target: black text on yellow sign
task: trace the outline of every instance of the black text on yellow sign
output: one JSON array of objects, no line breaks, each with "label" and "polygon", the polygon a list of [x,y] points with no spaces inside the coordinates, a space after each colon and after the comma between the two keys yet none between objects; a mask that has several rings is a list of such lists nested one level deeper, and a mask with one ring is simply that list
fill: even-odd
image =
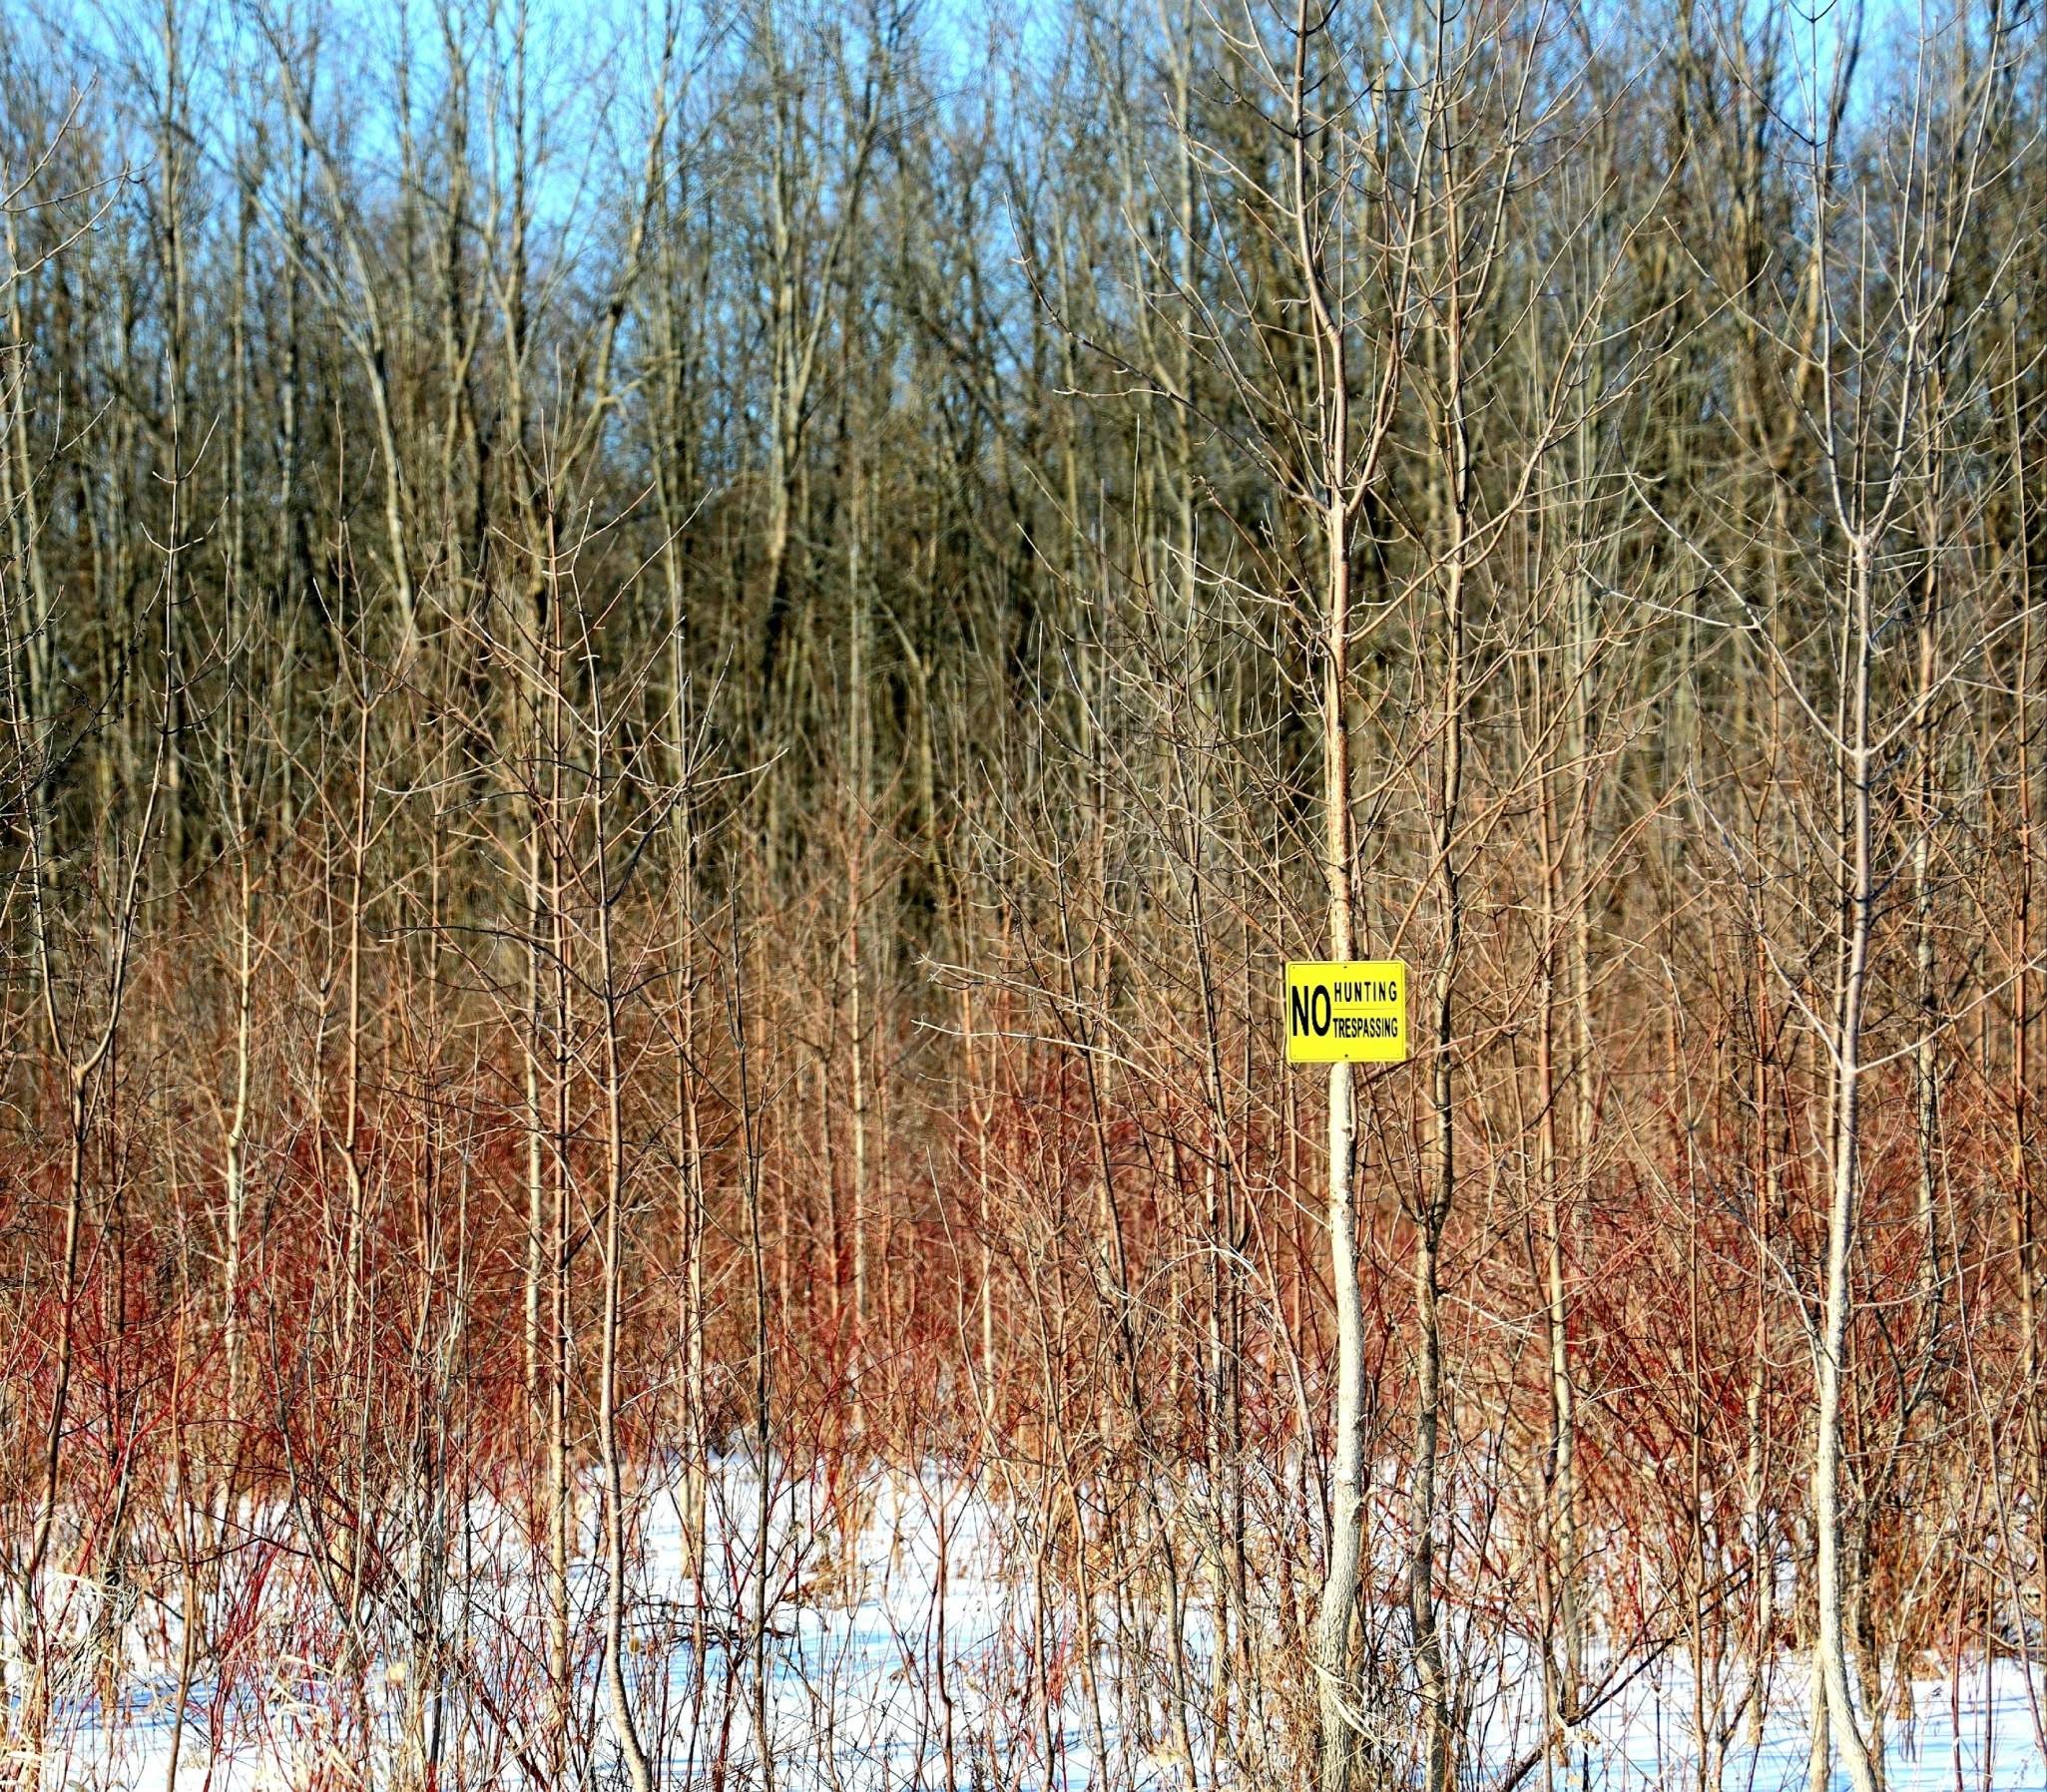
[{"label": "black text on yellow sign", "polygon": [[1285,1002],[1288,1063],[1402,1063],[1408,1059],[1406,967],[1402,961],[1337,962],[1289,962],[1285,968]]}]

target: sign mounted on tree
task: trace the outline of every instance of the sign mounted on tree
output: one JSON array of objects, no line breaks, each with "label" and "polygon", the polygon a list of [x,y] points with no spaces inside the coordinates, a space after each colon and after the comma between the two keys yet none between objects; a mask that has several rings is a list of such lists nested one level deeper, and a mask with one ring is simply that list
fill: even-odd
[{"label": "sign mounted on tree", "polygon": [[1404,1063],[1409,1057],[1406,996],[1407,968],[1403,961],[1289,962],[1285,968],[1286,1058],[1293,1064],[1366,1063]]}]

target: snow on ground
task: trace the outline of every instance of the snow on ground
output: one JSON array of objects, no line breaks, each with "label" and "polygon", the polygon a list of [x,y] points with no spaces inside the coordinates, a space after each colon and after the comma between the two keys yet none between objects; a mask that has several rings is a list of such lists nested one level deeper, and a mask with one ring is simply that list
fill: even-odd
[{"label": "snow on ground", "polygon": [[[1961,1677],[1915,1682],[1912,1722],[1885,1724],[1885,1792],[2047,1792],[2047,1768],[2038,1742],[2030,1699],[2042,1691],[2037,1668],[2030,1694],[2025,1671],[2019,1662],[1965,1663]],[[1697,1748],[1691,1676],[1671,1669],[1649,1672],[1592,1722],[1576,1756],[1587,1785],[1605,1792],[1697,1785]],[[1723,1792],[1802,1792],[1808,1777],[1808,1684],[1802,1665],[1781,1664],[1760,1746],[1751,1748],[1744,1730],[1729,1745],[1722,1774]],[[1829,1792],[1847,1792],[1849,1781],[1836,1755]],[[1512,1751],[1499,1750],[1494,1761],[1508,1759]],[[1523,1784],[1541,1785],[1539,1771]]]},{"label": "snow on ground", "polygon": [[[1166,1792],[1187,1777],[1167,1742],[1163,1675],[1097,1645],[1092,1677],[1077,1649],[1074,1613],[1040,1608],[1025,1538],[983,1488],[942,1474],[878,1475],[861,1491],[796,1481],[770,1490],[766,1699],[756,1701],[760,1608],[758,1477],[737,1461],[711,1487],[709,1569],[701,1589],[690,1573],[675,1488],[648,1497],[627,1666],[637,1721],[669,1788],[755,1785],[764,1716],[781,1792],[1079,1792],[1094,1787]],[[176,1627],[161,1629],[111,1722],[94,1697],[74,1688],[43,1764],[43,1785],[180,1792],[256,1792],[357,1782],[335,1743],[334,1689],[273,1612],[231,1689],[200,1683],[190,1698],[175,1788],[169,1784]],[[436,1708],[417,1702],[402,1636],[369,1675],[368,1710],[385,1762],[439,1730],[438,1754],[470,1784],[521,1784],[520,1746],[538,1751],[545,1643],[537,1566],[506,1522],[477,1514],[469,1579],[443,1595],[443,1621],[473,1659],[496,1662],[494,1712],[462,1699]],[[1913,1684],[1908,1719],[1886,1721],[1887,1792],[2047,1792],[2038,1671],[2005,1659]],[[1569,1784],[1594,1792],[1698,1785],[1692,1687],[1669,1656],[1639,1674],[1579,1732]],[[1805,1679],[1800,1665],[1784,1663],[1775,1672],[1760,1747],[1738,1725],[1722,1772],[1722,1792],[1790,1792],[1806,1784]],[[590,1507],[572,1582],[581,1645],[577,1723],[597,1770],[577,1779],[597,1792],[625,1784],[611,1737],[595,1636],[604,1586]],[[1498,1787],[1540,1731],[1541,1676],[1505,1668],[1475,1738],[1467,1783]],[[1195,1737],[1195,1778],[1203,1785],[1233,1783]],[[1197,1617],[1188,1644],[1198,1663],[1208,1634]],[[856,1536],[837,1535],[847,1511],[860,1515]],[[1543,1787],[1539,1766],[1520,1785]]]}]

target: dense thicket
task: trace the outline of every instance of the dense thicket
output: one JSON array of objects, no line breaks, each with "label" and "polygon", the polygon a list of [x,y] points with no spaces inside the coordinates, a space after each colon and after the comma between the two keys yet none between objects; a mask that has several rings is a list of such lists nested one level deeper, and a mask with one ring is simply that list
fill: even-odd
[{"label": "dense thicket", "polygon": [[[1593,13],[1518,0],[1295,12],[1081,6],[1003,22],[859,5],[586,17],[497,6],[316,10],[167,5],[0,20],[3,1086],[0,1532],[11,1757],[31,1784],[142,1657],[175,1683],[179,1747],[216,1747],[289,1644],[330,1771],[429,1783],[671,1776],[683,1726],[709,1784],[766,1706],[777,1610],[824,1596],[855,1492],[804,1535],[769,1533],[776,1502],[880,1463],[971,1481],[1014,1526],[1028,1614],[1007,1722],[956,1740],[941,1652],[946,1775],[1049,1773],[1075,1666],[1110,1780],[1428,1787],[1567,1772],[1601,1703],[1660,1656],[1689,1662],[1689,1767],[1705,1786],[1812,1662],[1815,1756],[1874,1786],[1915,1676],[2039,1651],[2047,1591],[2038,1233],[2036,842],[2044,527],[2038,27],[2002,0],[1914,18],[1657,0]],[[1282,964],[1326,957],[1408,961],[1413,1062],[1333,1080],[1283,1063]],[[749,1592],[676,1615],[639,1598],[639,1538],[658,1487]],[[1507,1747],[1496,1714],[1539,1672],[1545,1721]],[[530,1566],[517,1594],[477,1595],[479,1543]],[[672,1695],[624,1660],[688,1633]],[[721,1515],[736,1462],[761,1497]]]}]

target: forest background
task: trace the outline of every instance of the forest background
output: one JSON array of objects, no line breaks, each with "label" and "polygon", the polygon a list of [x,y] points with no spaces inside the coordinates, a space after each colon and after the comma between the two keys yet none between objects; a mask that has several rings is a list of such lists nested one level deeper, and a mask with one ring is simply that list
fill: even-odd
[{"label": "forest background", "polygon": [[[1885,11],[1697,1],[1082,5],[976,18],[871,1],[566,14],[461,0],[379,9],[167,3],[0,18],[0,661],[1,1581],[10,1773],[27,1786],[154,1689],[176,1774],[293,1691],[296,1756],[319,1783],[833,1783],[829,1708],[799,1746],[768,1713],[786,1614],[851,1596],[877,1474],[969,1488],[1011,1548],[1013,1696],[956,1728],[939,1593],[932,1734],[947,1785],[1050,1776],[1074,1717],[1098,1782],[1427,1787],[1575,1776],[1594,1714],[1651,1661],[1682,1661],[1690,1709],[1670,1780],[1705,1787],[1809,1678],[1813,1769],[1876,1788],[1919,1683],[1979,1661],[2037,1661],[2047,1589],[2040,1324],[2036,840],[2043,565],[2042,57],[2035,15],[2003,0]],[[1405,958],[1414,1059],[1356,1076],[1286,1068],[1279,988],[1288,958]],[[1540,1685],[1533,1741],[1502,1756],[1476,1739],[1510,1686]],[[670,1501],[689,1597],[649,1591],[647,1536]]]}]

